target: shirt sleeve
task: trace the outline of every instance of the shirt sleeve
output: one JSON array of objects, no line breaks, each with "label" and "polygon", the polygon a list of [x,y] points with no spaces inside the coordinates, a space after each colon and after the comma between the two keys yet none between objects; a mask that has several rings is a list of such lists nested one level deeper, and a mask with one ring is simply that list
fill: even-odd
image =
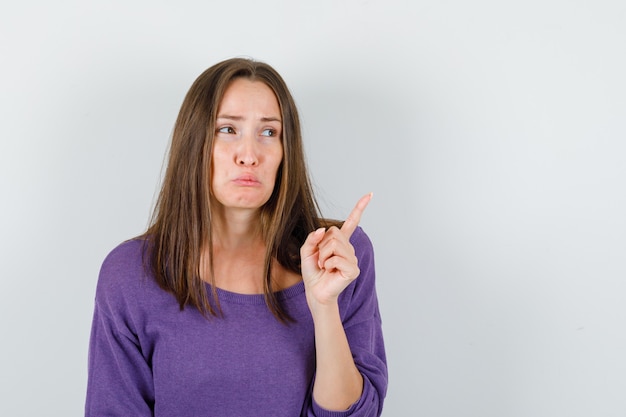
[{"label": "shirt sleeve", "polygon": [[305,415],[311,417],[359,417],[380,416],[387,389],[388,377],[385,350],[382,329],[382,324],[375,287],[375,275],[374,254],[371,242],[360,226],[353,234],[351,242],[355,248],[360,270],[360,276],[345,289],[340,296],[339,301],[340,311],[344,328],[356,366],[362,374],[364,382],[362,396],[348,410],[339,412],[327,410],[318,405],[310,395],[309,405]]},{"label": "shirt sleeve", "polygon": [[137,268],[129,264],[118,248],[107,257],[101,269],[97,288],[89,348],[88,377],[85,411],[85,417],[107,416],[116,417],[128,416],[147,417],[153,415],[154,393],[151,368],[149,362],[149,358],[142,350],[139,340],[136,321],[132,310],[133,288],[129,281],[140,281],[137,277],[129,277],[129,274],[138,273]]}]

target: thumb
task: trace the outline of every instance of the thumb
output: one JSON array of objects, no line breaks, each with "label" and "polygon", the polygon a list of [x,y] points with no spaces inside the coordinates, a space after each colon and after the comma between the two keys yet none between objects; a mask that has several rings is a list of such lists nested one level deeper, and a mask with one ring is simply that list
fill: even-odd
[{"label": "thumb", "polygon": [[301,259],[304,260],[314,255],[317,251],[317,246],[323,238],[325,234],[325,228],[319,228],[308,235],[305,241],[300,250]]}]

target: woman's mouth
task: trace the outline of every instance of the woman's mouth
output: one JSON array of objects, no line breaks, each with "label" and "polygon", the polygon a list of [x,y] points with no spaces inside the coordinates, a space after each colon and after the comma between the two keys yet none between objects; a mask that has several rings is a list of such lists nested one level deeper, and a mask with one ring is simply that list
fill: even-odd
[{"label": "woman's mouth", "polygon": [[239,185],[244,186],[255,186],[261,184],[258,180],[254,175],[250,175],[246,174],[247,175],[242,175],[234,179],[234,182]]}]

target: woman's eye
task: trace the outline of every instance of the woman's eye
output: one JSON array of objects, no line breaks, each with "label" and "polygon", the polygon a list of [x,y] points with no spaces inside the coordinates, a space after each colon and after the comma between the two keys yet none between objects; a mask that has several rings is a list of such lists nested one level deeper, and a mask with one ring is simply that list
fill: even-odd
[{"label": "woman's eye", "polygon": [[276,131],[273,129],[268,129],[264,129],[261,133],[263,137],[264,136],[272,137],[276,136]]},{"label": "woman's eye", "polygon": [[234,134],[235,132],[233,128],[229,126],[225,126],[218,129],[218,132],[221,133]]}]

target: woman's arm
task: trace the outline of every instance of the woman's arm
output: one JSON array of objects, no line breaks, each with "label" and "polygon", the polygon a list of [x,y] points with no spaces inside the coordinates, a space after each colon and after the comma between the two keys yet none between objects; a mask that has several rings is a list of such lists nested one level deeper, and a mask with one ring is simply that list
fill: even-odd
[{"label": "woman's arm", "polygon": [[354,248],[350,242],[350,238],[357,227],[361,216],[372,195],[368,194],[359,201],[341,229],[332,227],[327,230],[321,228],[310,234],[301,250],[302,272],[306,290],[307,301],[314,321],[316,348],[316,374],[313,390],[313,399],[321,407],[328,410],[346,410],[361,398],[364,387],[364,379],[353,358],[354,353],[351,349],[341,317],[338,300],[340,295],[360,274],[358,263]]},{"label": "woman's arm", "polygon": [[154,392],[151,369],[142,351],[137,334],[137,327],[133,321],[131,309],[136,297],[133,287],[128,283],[134,280],[127,279],[129,274],[141,272],[143,267],[139,256],[139,262],[129,262],[135,258],[129,255],[138,251],[131,250],[139,244],[135,243],[122,244],[112,252],[103,263],[98,282],[89,348],[88,378],[85,408],[85,417],[109,416],[122,417],[130,416],[149,417],[153,416]]},{"label": "woman's arm", "polygon": [[361,397],[363,386],[363,377],[355,365],[347,338],[340,317],[338,303],[318,307],[312,309],[315,332],[316,360],[316,375],[313,390],[313,397],[317,404],[328,410],[346,410]]}]

